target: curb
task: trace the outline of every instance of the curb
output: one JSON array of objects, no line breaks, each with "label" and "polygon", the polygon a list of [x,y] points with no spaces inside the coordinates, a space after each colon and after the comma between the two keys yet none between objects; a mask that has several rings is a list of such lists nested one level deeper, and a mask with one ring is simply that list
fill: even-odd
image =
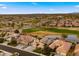
[{"label": "curb", "polygon": [[[19,49],[15,47],[7,45],[3,45],[5,46],[13,48],[24,51],[26,52],[35,54],[39,56],[45,56],[45,55],[34,52],[26,51],[22,49]],[[1,45],[2,45],[4,44],[0,44]]]}]

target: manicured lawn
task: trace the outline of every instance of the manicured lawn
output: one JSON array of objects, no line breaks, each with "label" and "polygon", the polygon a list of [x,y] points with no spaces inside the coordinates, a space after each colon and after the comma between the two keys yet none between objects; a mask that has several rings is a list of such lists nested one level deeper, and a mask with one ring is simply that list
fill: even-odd
[{"label": "manicured lawn", "polygon": [[39,31],[44,31],[53,32],[65,34],[65,33],[68,34],[74,34],[79,35],[79,31],[73,30],[63,29],[51,28],[37,28],[39,29],[35,28],[31,28],[33,29],[25,29],[21,32],[27,33],[25,32],[29,33]]},{"label": "manicured lawn", "polygon": [[63,33],[74,34],[79,35],[79,31],[73,30],[62,29],[52,28],[48,28],[45,30],[52,32]]},{"label": "manicured lawn", "polygon": [[21,32],[26,33],[26,32],[29,33],[39,31],[39,29],[34,28],[32,29],[23,29],[23,31]]}]

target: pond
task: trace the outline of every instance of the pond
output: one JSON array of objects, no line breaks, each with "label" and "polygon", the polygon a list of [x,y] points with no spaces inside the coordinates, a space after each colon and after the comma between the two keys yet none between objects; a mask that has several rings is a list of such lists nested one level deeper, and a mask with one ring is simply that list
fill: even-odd
[{"label": "pond", "polygon": [[78,39],[77,35],[68,35],[67,38],[67,40],[72,41],[74,41],[79,42],[79,37]]}]

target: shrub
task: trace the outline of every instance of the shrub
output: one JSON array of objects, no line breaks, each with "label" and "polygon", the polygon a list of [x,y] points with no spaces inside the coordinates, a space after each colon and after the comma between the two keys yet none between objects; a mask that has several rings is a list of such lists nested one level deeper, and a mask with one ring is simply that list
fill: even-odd
[{"label": "shrub", "polygon": [[13,32],[18,33],[19,33],[19,30],[16,30]]},{"label": "shrub", "polygon": [[45,55],[49,56],[51,53],[52,52],[54,51],[52,49],[48,47],[49,46],[45,44],[44,47],[43,52],[41,52]]},{"label": "shrub", "polygon": [[42,53],[43,50],[40,48],[36,48],[34,51],[34,52],[41,53]]},{"label": "shrub", "polygon": [[15,40],[11,40],[11,42],[7,44],[13,46],[17,46],[17,41]]},{"label": "shrub", "polygon": [[63,39],[64,38],[67,38],[67,35],[66,34],[62,34]]},{"label": "shrub", "polygon": [[33,51],[35,52],[43,54],[48,56],[54,51],[46,45],[45,45],[43,49],[41,48],[37,48]]},{"label": "shrub", "polygon": [[0,43],[2,43],[6,40],[4,38],[0,38]]}]

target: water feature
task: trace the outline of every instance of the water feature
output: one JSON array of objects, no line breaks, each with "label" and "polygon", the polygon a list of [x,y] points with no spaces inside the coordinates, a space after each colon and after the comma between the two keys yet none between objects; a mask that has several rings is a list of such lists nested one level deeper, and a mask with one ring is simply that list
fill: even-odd
[{"label": "water feature", "polygon": [[70,41],[79,42],[79,37],[78,39],[77,35],[68,35],[66,40]]}]

